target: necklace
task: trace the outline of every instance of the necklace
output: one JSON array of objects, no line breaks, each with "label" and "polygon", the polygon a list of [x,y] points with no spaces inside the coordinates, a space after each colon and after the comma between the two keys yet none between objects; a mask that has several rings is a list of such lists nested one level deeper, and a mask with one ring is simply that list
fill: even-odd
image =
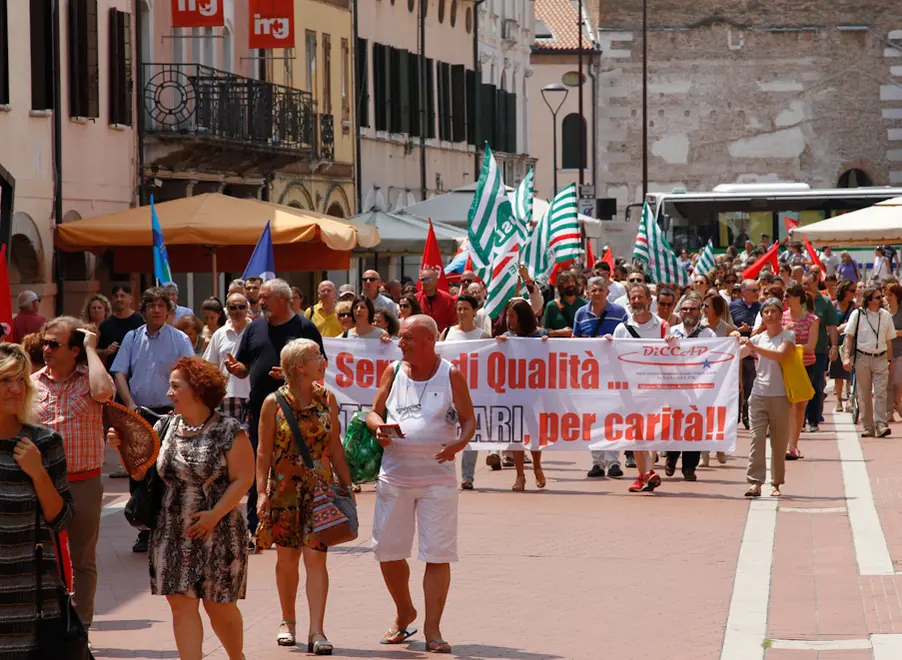
[{"label": "necklace", "polygon": [[414,405],[409,403],[412,398],[410,395],[410,390],[413,389],[415,395],[417,388],[414,380],[408,376],[407,389],[405,398],[408,402],[407,406],[397,408],[397,414],[405,417],[416,412],[419,412],[422,408],[422,402],[430,383],[432,377],[437,370],[438,357],[433,366],[433,368],[429,376],[424,382],[423,390],[419,393],[417,401]]},{"label": "necklace", "polygon": [[211,413],[203,422],[197,425],[190,425],[185,423],[184,418],[180,418],[180,428],[183,432],[194,433],[201,431],[208,421],[212,418],[215,413]]}]

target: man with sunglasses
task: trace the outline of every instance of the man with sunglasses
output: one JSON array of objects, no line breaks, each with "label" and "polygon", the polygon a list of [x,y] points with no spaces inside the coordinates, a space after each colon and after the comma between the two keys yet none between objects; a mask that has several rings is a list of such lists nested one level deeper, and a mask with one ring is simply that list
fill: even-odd
[{"label": "man with sunglasses", "polygon": [[439,335],[447,328],[457,323],[456,303],[453,297],[448,293],[438,289],[438,274],[434,269],[428,268],[420,272],[420,289],[416,295],[417,300],[420,304],[423,313],[431,317],[437,323]]},{"label": "man with sunglasses", "polygon": [[87,329],[78,318],[64,316],[48,321],[42,332],[42,352],[46,366],[31,377],[36,391],[36,422],[57,431],[64,438],[69,483],[75,514],[68,527],[70,555],[76,589],[75,606],[85,626],[91,627],[97,581],[96,548],[99,535],[103,493],[101,474],[104,458],[103,404],[112,399],[115,392],[114,383],[97,352],[97,335]]},{"label": "man with sunglasses", "polygon": [[[627,277],[627,290],[636,285],[647,285],[645,274],[642,270],[635,269],[630,271]],[[631,313],[629,297],[625,294],[612,302],[622,307]],[[654,295],[649,294],[650,298],[650,306],[648,310],[653,314],[658,315],[657,300]],[[670,319],[664,319],[666,322]]]},{"label": "man with sunglasses", "polygon": [[382,282],[381,277],[377,271],[373,270],[368,270],[363,273],[362,279],[363,287],[363,295],[371,300],[375,311],[387,311],[397,316],[399,312],[397,305],[390,299],[380,293]]},{"label": "man with sunglasses", "polygon": [[855,369],[856,387],[864,430],[862,437],[883,437],[891,434],[887,422],[886,399],[890,366],[892,362],[892,342],[896,334],[892,317],[887,309],[882,307],[884,296],[872,285],[863,291],[863,307],[852,312],[845,329],[843,366],[848,371]]},{"label": "man with sunglasses", "polygon": [[[679,314],[681,322],[670,329],[669,337],[685,340],[692,340],[702,338],[716,338],[715,332],[709,328],[701,325],[701,319],[702,299],[696,292],[690,292],[681,300]],[[686,481],[697,481],[696,470],[702,453],[698,451],[690,451],[676,452],[668,450],[665,462],[665,474],[669,477],[675,473],[677,461],[682,454],[682,473]]]},{"label": "man with sunglasses", "polygon": [[657,314],[662,320],[674,325],[679,323],[679,317],[675,314],[676,298],[675,292],[669,287],[663,286],[658,288],[657,295]]},{"label": "man with sunglasses", "polygon": [[239,378],[231,373],[224,365],[229,355],[236,355],[241,338],[250,321],[248,314],[248,301],[242,293],[233,293],[227,299],[228,321],[214,332],[204,354],[204,359],[218,366],[227,377],[226,394],[221,406],[222,414],[243,421],[246,403],[251,389],[250,380]]}]

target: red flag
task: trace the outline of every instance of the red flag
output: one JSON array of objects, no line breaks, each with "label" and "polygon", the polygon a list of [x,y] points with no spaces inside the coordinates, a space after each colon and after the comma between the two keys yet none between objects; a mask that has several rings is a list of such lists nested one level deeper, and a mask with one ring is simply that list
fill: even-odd
[{"label": "red flag", "polygon": [[596,261],[593,249],[591,240],[587,240],[586,261],[586,268],[590,269],[594,268],[595,262]]},{"label": "red flag", "polygon": [[800,221],[796,220],[792,218],[785,214],[783,217],[784,224],[788,235],[790,235],[793,228],[794,229],[800,227]]},{"label": "red flag", "polygon": [[760,273],[765,264],[770,264],[774,275],[779,272],[778,254],[779,242],[775,242],[756,262],[744,270],[741,277],[744,279],[756,279]]},{"label": "red flag", "polygon": [[610,248],[608,248],[602,258],[602,261],[606,263],[610,266],[612,274],[613,273],[615,262]]},{"label": "red flag", "polygon": [[[422,257],[420,270],[430,269],[438,272],[438,289],[448,292],[449,288],[447,279],[444,273],[444,268],[442,258],[432,224],[431,219],[429,219],[429,229]],[[417,287],[418,291],[422,290],[422,284],[418,281]]]},{"label": "red flag", "polygon": [[12,323],[13,319],[11,294],[6,257],[6,244],[0,244],[0,323],[3,329],[3,341],[12,341]]},{"label": "red flag", "polygon": [[550,274],[549,281],[552,286],[556,285],[557,278],[559,274],[563,272],[568,270],[574,262],[574,260],[570,260],[565,262],[555,264]]},{"label": "red flag", "polygon": [[812,265],[817,265],[820,269],[820,280],[823,281],[826,276],[825,268],[813,246],[807,238],[803,237],[803,242],[811,261]]},{"label": "red flag", "polygon": [[472,259],[472,254],[468,247],[467,258],[464,268],[464,272],[471,271],[475,272],[475,270]]}]

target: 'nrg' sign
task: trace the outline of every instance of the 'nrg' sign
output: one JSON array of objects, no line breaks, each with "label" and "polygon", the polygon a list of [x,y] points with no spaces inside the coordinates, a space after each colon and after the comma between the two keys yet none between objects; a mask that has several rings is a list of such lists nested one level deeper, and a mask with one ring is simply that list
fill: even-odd
[{"label": "'nrg' sign", "polygon": [[224,26],[223,0],[172,0],[173,28],[192,27],[220,27]]},{"label": "'nrg' sign", "polygon": [[295,48],[294,25],[294,0],[250,0],[249,5],[250,20],[249,41],[249,49]]}]

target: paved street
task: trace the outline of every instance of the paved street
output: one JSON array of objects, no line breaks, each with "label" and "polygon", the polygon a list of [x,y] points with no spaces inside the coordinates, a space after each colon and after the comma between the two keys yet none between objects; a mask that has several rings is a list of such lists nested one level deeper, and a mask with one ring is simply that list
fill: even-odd
[{"label": "paved street", "polygon": [[[588,453],[549,454],[545,462],[549,485],[545,492],[510,493],[513,471],[489,472],[482,465],[476,477],[476,491],[461,493],[460,563],[453,568],[453,582],[443,629],[458,658],[500,658],[514,660],[614,658],[625,660],[664,656],[671,659],[778,660],[897,660],[902,654],[902,581],[895,571],[902,557],[901,423],[893,425],[893,438],[858,438],[849,415],[828,415],[820,433],[801,437],[805,460],[790,464],[783,498],[778,502],[765,497],[751,504],[743,495],[748,436],[742,431],[737,455],[726,465],[700,469],[697,484],[670,477],[654,495],[627,494],[628,479],[587,481]],[[99,613],[92,634],[97,658],[177,658],[165,599],[149,596],[145,556],[130,553],[134,534],[121,515],[125,483],[108,479],[100,549]],[[388,647],[377,644],[394,617],[391,602],[368,548],[374,496],[370,487],[359,499],[363,525],[359,544],[336,551],[330,559],[331,588],[326,631],[336,646],[335,656],[396,660],[426,657],[422,633],[408,645]],[[248,597],[241,605],[245,620],[247,658],[274,660],[304,656],[304,649],[277,648],[274,637],[280,618],[273,577],[275,552],[251,557]],[[207,622],[206,652],[209,658],[226,659]],[[299,599],[299,630],[305,630],[303,590]],[[414,563],[415,582],[422,576],[422,565]],[[106,471],[115,466],[110,454]]]}]

